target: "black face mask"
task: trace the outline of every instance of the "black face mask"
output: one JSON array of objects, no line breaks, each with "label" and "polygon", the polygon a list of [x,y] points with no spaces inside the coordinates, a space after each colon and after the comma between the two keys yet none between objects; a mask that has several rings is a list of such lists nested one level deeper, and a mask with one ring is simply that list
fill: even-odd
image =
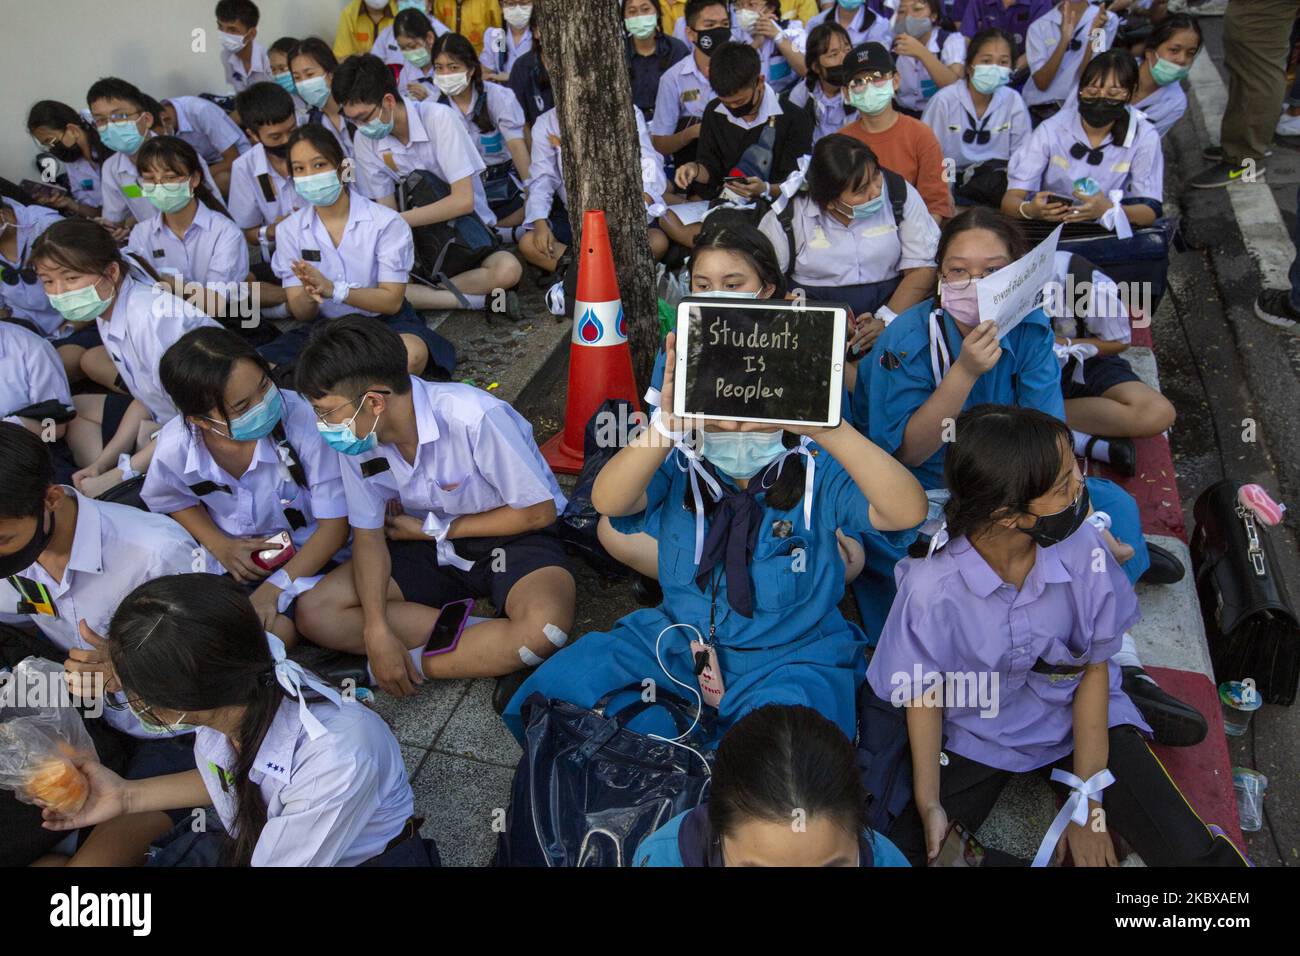
[{"label": "black face mask", "polygon": [[743,106],[737,107],[726,107],[732,116],[738,119],[742,119],[757,110],[760,102],[760,95],[756,87],[755,92]]},{"label": "black face mask", "polygon": [[82,158],[81,150],[76,145],[68,146],[60,142],[55,142],[47,150],[53,157],[64,163],[68,163],[73,162]]},{"label": "black face mask", "polygon": [[1085,481],[1081,486],[1079,495],[1074,503],[1061,511],[1050,515],[1038,516],[1033,526],[1027,529],[1018,529],[1032,538],[1039,546],[1048,547],[1066,540],[1078,530],[1086,518],[1090,505],[1090,500],[1087,486]]},{"label": "black face mask", "polygon": [[1078,97],[1078,108],[1079,114],[1083,121],[1094,128],[1101,128],[1121,120],[1127,113],[1127,102],[1110,100],[1102,97]]},{"label": "black face mask", "polygon": [[288,152],[288,143],[273,147],[263,144],[265,152],[272,157],[279,160],[287,160]]},{"label": "black face mask", "polygon": [[699,32],[695,41],[696,47],[707,57],[711,57],[716,50],[731,39],[732,32],[729,25]]},{"label": "black face mask", "polygon": [[49,512],[49,528],[45,530],[45,511],[38,518],[35,531],[31,540],[20,550],[10,555],[0,556],[0,578],[7,578],[18,574],[30,567],[46,548],[55,530],[54,514]]}]

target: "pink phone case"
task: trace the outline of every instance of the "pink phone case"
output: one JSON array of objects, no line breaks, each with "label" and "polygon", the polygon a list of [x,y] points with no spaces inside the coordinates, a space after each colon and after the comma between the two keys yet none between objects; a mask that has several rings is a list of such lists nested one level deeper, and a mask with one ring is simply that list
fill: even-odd
[{"label": "pink phone case", "polygon": [[466,610],[456,634],[448,646],[444,648],[432,650],[424,650],[422,656],[426,657],[444,654],[455,650],[468,624],[470,612],[473,608],[474,599],[465,599],[460,601],[451,602],[444,606],[439,616],[450,608],[454,608],[458,605],[464,605]]},{"label": "pink phone case", "polygon": [[1251,483],[1240,487],[1238,493],[1238,500],[1242,506],[1252,511],[1259,520],[1271,527],[1279,524],[1286,509],[1284,505],[1277,503],[1260,485]]}]

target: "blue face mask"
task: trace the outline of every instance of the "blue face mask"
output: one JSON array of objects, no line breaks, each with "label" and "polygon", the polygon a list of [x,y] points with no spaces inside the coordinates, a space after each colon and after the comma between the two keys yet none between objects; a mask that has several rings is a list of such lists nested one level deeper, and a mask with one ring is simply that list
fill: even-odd
[{"label": "blue face mask", "polygon": [[848,10],[856,10],[862,7],[866,0],[838,0],[838,6],[843,9]]},{"label": "blue face mask", "polygon": [[731,291],[723,290],[713,290],[715,291],[694,292],[690,294],[694,297],[699,297],[725,299],[758,299],[758,292]]},{"label": "blue face mask", "polygon": [[378,443],[377,431],[379,416],[376,416],[376,420],[369,434],[363,439],[357,438],[352,427],[360,411],[359,407],[357,413],[345,423],[333,424],[317,420],[317,428],[326,444],[335,451],[345,455],[353,456],[362,454],[374,449]]},{"label": "blue face mask", "polygon": [[296,89],[295,83],[291,72],[287,71],[273,75],[274,82],[291,95],[295,93]]},{"label": "blue face mask", "polygon": [[1011,68],[992,64],[980,64],[973,67],[971,79],[972,86],[979,92],[986,95],[991,94],[999,88],[1009,83],[1012,73]]},{"label": "blue face mask", "polygon": [[394,119],[387,122],[382,121],[383,110],[381,105],[379,116],[375,119],[363,125],[358,126],[358,131],[363,135],[372,140],[381,140],[391,133],[395,124]]},{"label": "blue face mask", "polygon": [[229,423],[229,437],[236,441],[256,441],[270,434],[281,420],[283,408],[282,398],[278,389],[273,385],[262,400],[243,414]]},{"label": "blue face mask", "polygon": [[298,95],[311,106],[318,109],[324,106],[330,95],[330,90],[324,75],[305,79],[297,85]]},{"label": "blue face mask", "polygon": [[144,141],[144,135],[139,131],[136,121],[127,120],[116,122],[110,122],[104,130],[100,132],[100,138],[104,145],[116,152],[133,155],[139,150]]},{"label": "blue face mask", "polygon": [[871,218],[879,212],[883,206],[884,200],[883,194],[873,199],[861,204],[853,205],[848,207],[851,211],[851,215],[854,220],[863,220]]},{"label": "blue face mask", "polygon": [[703,434],[701,454],[721,472],[735,479],[750,479],[785,451],[782,431],[768,432],[763,431],[741,432],[710,432],[706,430]]},{"label": "blue face mask", "polygon": [[295,189],[299,195],[313,206],[329,206],[338,200],[342,190],[342,183],[336,171],[331,170],[314,175],[294,178]]},{"label": "blue face mask", "polygon": [[1160,86],[1165,86],[1180,81],[1190,73],[1190,68],[1181,66],[1157,56],[1157,61],[1151,68],[1151,74],[1154,81]]}]

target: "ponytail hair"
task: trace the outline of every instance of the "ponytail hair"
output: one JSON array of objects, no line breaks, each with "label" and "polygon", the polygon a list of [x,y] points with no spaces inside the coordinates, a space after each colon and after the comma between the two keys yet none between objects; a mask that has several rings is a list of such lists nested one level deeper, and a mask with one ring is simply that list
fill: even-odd
[{"label": "ponytail hair", "polygon": [[37,238],[29,254],[28,262],[34,269],[45,263],[79,274],[104,275],[112,264],[118,265],[122,280],[128,275],[133,265],[138,265],[155,281],[159,281],[159,276],[147,262],[134,258],[128,261],[112,236],[103,226],[91,219],[63,219],[54,223]]},{"label": "ponytail hair", "polygon": [[[446,33],[436,39],[431,52],[432,59],[436,60],[439,55],[445,55],[454,59],[466,66],[470,75],[470,83],[480,97],[486,95],[481,62],[477,58],[473,44],[463,35],[456,33]],[[486,134],[494,131],[495,127],[485,104],[482,109],[475,110],[476,125],[481,132]]]},{"label": "ponytail hair", "polygon": [[103,145],[96,127],[70,106],[62,102],[53,100],[41,100],[34,104],[29,111],[27,119],[27,128],[30,134],[39,128],[64,129],[73,125],[77,126],[85,132],[87,136],[92,160],[96,165],[101,165],[112,155],[112,151]]},{"label": "ponytail hair", "polygon": [[190,714],[237,707],[244,711],[234,742],[237,755],[235,767],[221,768],[233,781],[238,810],[224,851],[226,865],[248,866],[267,819],[267,806],[258,786],[248,778],[261,746],[281,706],[288,697],[275,678],[274,663],[262,624],[250,601],[232,581],[212,574],[179,574],[156,578],[135,589],[121,602],[110,623],[108,647],[113,666],[125,693],[144,707]]},{"label": "ponytail hair", "polygon": [[136,165],[141,172],[156,169],[184,176],[199,175],[199,184],[194,190],[195,197],[212,211],[230,219],[230,215],[220,200],[208,187],[202,162],[193,146],[177,136],[156,136],[145,141],[137,156]]}]

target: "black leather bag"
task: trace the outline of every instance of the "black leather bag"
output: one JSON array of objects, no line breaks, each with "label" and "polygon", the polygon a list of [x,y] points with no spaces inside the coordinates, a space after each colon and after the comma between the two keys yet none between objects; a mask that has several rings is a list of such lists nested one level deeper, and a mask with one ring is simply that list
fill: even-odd
[{"label": "black leather bag", "polygon": [[[628,865],[640,841],[678,814],[699,805],[706,796],[711,776],[699,757],[685,749],[626,729],[626,722],[652,707],[665,708],[683,734],[690,727],[696,706],[659,688],[652,703],[639,699],[611,717],[605,713],[611,699],[624,691],[642,692],[640,683],[608,693],[589,709],[534,693],[524,702],[521,713],[525,728],[524,754],[516,770],[505,830],[498,836],[497,866],[596,867]],[[690,737],[683,741],[703,753],[701,742]]]},{"label": "black leather bag", "polygon": [[145,475],[138,475],[114,486],[99,496],[98,500],[102,502],[126,505],[144,511],[149,510],[143,501],[141,493],[145,480]]},{"label": "black leather bag", "polygon": [[1265,703],[1289,705],[1294,702],[1300,678],[1300,619],[1280,576],[1270,530],[1237,502],[1238,482],[1226,478],[1205,490],[1194,503],[1195,526],[1190,548],[1216,681],[1252,679]]},{"label": "black leather bag", "polygon": [[600,516],[592,504],[591,496],[596,478],[611,458],[630,442],[633,432],[635,409],[627,400],[610,398],[602,403],[586,425],[584,436],[584,462],[573,491],[568,495],[566,508],[559,518],[558,528],[561,539],[569,550],[583,559],[603,577],[625,577],[628,569],[609,554],[597,538],[597,527]]},{"label": "black leather bag", "polygon": [[[418,280],[435,283],[453,292],[465,307],[469,307],[460,291],[452,284],[451,278],[478,266],[502,244],[500,238],[475,212],[451,220],[412,228],[415,251],[415,266],[411,274]],[[438,202],[451,194],[449,184],[428,170],[414,170],[397,183],[396,202],[399,211],[404,212]]]}]

